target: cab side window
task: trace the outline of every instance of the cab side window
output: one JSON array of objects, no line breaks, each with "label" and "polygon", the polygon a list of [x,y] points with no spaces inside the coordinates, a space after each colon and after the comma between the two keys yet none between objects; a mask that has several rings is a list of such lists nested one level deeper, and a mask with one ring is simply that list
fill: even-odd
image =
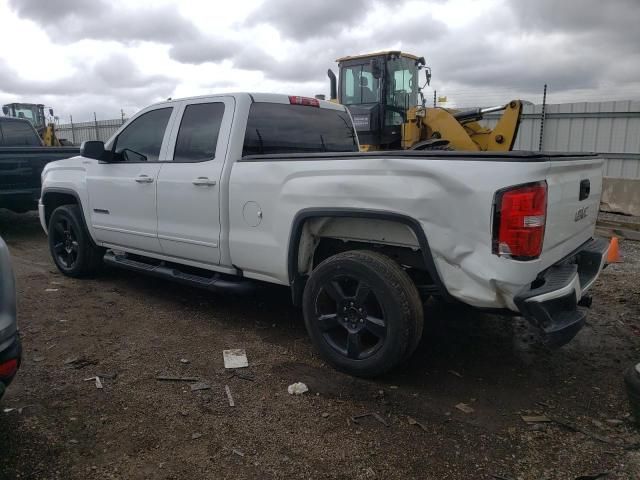
[{"label": "cab side window", "polygon": [[173,108],[169,107],[150,111],[140,116],[131,122],[117,137],[114,148],[114,153],[118,156],[120,161],[135,163],[144,162],[154,162],[158,161],[163,140],[165,133]]},{"label": "cab side window", "polygon": [[177,137],[174,153],[174,162],[200,162],[214,159],[220,128],[224,113],[224,103],[217,102],[213,103],[204,103],[188,105],[183,115]]}]

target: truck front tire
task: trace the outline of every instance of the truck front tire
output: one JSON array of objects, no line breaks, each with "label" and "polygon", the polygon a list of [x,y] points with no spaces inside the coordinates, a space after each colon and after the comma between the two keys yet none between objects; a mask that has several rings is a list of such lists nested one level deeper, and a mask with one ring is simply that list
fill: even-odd
[{"label": "truck front tire", "polygon": [[339,370],[359,377],[373,377],[385,373],[406,359],[416,347],[422,334],[423,316],[422,303],[415,285],[400,265],[385,255],[370,251],[354,250],[335,255],[325,260],[314,269],[306,285],[303,297],[303,308],[306,328],[316,349],[327,362]]},{"label": "truck front tire", "polygon": [[50,218],[48,226],[48,238],[51,255],[58,269],[65,275],[78,278],[88,276],[97,272],[101,266],[104,253],[104,249],[96,246],[91,239],[85,228],[81,210],[78,205],[64,205],[55,209]]}]

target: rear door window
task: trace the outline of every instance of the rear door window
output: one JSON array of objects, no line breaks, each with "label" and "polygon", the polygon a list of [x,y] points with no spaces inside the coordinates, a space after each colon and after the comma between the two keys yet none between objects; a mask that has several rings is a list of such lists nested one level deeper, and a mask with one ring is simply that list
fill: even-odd
[{"label": "rear door window", "polygon": [[174,162],[200,162],[214,159],[220,128],[224,114],[224,103],[217,102],[213,103],[204,103],[187,105],[181,121],[174,152]]},{"label": "rear door window", "polygon": [[42,141],[29,122],[25,121],[12,121],[14,120],[0,122],[0,128],[2,131],[3,144],[6,146],[40,146]]},{"label": "rear door window", "polygon": [[243,155],[303,153],[340,152],[358,152],[357,137],[348,113],[340,110],[326,109],[311,106],[256,102],[251,105],[244,142]]}]

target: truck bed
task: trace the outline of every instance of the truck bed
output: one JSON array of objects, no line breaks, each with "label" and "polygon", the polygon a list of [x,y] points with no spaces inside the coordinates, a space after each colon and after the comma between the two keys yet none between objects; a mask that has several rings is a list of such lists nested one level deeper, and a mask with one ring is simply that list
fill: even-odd
[{"label": "truck bed", "polygon": [[41,186],[41,171],[48,162],[76,156],[79,152],[79,147],[0,147],[0,208],[7,208],[17,211],[24,211],[36,208]]}]

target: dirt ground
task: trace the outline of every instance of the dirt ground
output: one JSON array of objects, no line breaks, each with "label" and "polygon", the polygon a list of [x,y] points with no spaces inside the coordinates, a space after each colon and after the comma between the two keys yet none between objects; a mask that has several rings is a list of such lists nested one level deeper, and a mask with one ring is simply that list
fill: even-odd
[{"label": "dirt ground", "polygon": [[[640,359],[640,243],[622,242],[623,263],[608,267],[596,285],[588,324],[571,344],[553,352],[545,349],[525,323],[516,319],[448,312],[433,304],[427,308],[427,330],[418,351],[405,366],[374,382],[357,379],[335,372],[315,355],[305,333],[300,311],[290,305],[287,289],[264,287],[248,298],[219,295],[112,269],[91,280],[72,280],[58,273],[49,257],[45,237],[34,214],[17,215],[0,211],[0,233],[10,246],[19,290],[19,321],[25,351],[21,371],[0,405],[0,479],[44,479],[282,479],[578,479],[587,480],[607,471],[607,479],[640,479],[640,436],[632,424],[623,383],[623,370]],[[222,349],[246,348],[250,366],[234,376],[223,367]],[[188,382],[161,382],[157,375],[194,376],[212,388],[192,392]],[[299,397],[287,394],[287,385],[299,381],[306,383],[311,391]],[[522,415],[546,415],[552,422],[526,424]],[[229,407],[224,385],[229,385],[236,407]],[[352,417],[374,411],[384,423],[371,416],[354,421]],[[101,375],[104,389],[97,389],[90,377]],[[462,402],[472,409],[468,414],[455,407]]]}]

